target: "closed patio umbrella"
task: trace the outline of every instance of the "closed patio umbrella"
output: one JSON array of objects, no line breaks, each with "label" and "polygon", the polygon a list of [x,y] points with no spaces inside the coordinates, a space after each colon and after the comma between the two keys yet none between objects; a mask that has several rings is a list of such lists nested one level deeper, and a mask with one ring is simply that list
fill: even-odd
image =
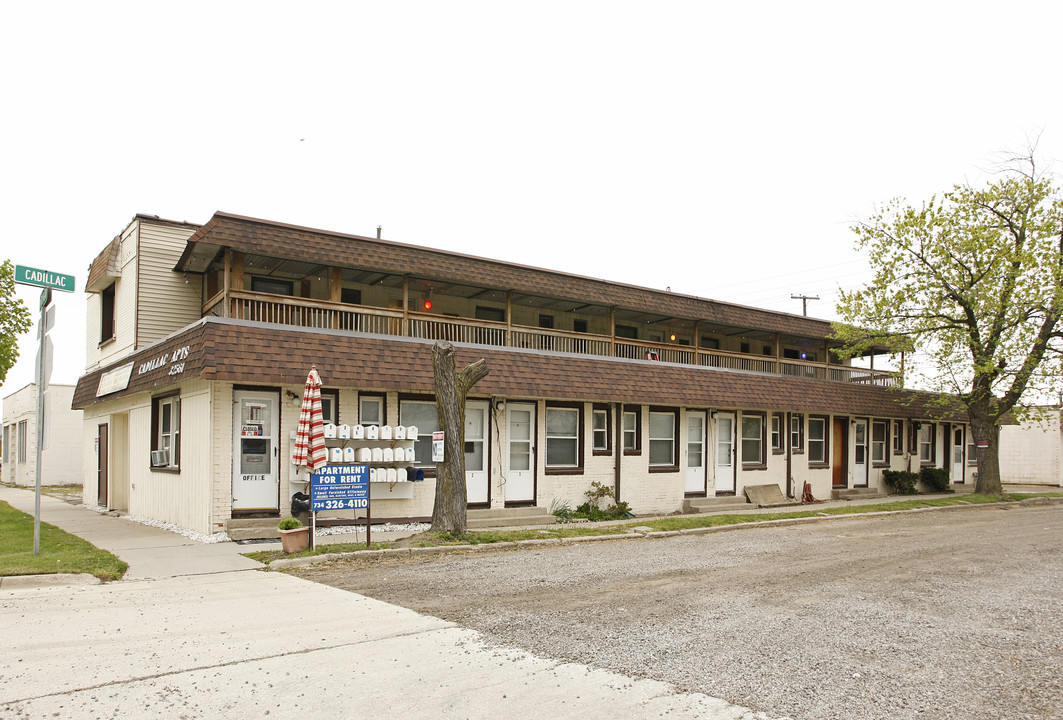
[{"label": "closed patio umbrella", "polygon": [[[321,380],[315,365],[312,365],[306,380],[300,415],[292,457],[292,465],[305,466],[310,473],[324,466],[327,460],[327,451],[324,438],[321,397]],[[313,526],[310,531],[310,547],[313,548]]]}]

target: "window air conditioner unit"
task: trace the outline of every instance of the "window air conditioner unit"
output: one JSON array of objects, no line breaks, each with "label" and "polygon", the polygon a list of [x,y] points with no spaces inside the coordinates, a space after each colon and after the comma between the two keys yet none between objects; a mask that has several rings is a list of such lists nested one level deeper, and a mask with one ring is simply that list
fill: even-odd
[{"label": "window air conditioner unit", "polygon": [[162,450],[160,451],[151,451],[151,463],[152,467],[164,467],[169,466],[169,450]]}]

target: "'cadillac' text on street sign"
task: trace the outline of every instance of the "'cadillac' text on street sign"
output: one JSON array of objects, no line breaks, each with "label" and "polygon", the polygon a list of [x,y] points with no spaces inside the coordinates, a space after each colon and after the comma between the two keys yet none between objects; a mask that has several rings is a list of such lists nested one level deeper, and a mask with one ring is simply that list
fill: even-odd
[{"label": "'cadillac' text on street sign", "polygon": [[75,292],[75,281],[74,276],[24,266],[15,265],[15,282],[21,284],[32,285],[40,287],[50,288],[66,292]]}]

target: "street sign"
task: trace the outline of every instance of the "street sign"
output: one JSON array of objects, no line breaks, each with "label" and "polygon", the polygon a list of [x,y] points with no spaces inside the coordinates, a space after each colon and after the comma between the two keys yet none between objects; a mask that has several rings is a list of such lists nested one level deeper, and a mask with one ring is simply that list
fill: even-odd
[{"label": "street sign", "polygon": [[[38,350],[35,360],[35,372],[34,381],[39,389],[43,390],[47,389],[52,371],[53,363],[54,347],[50,336],[45,336],[41,345]],[[41,354],[43,350],[44,356],[43,364],[41,361]]]},{"label": "street sign", "polygon": [[56,313],[55,306],[53,305],[46,308],[42,307],[43,312],[42,315],[43,320],[38,323],[38,332],[37,336],[39,340],[50,331],[54,326]]},{"label": "street sign", "polygon": [[66,292],[75,292],[75,280],[73,276],[25,266],[15,265],[15,283],[55,289]]},{"label": "street sign", "polygon": [[40,298],[40,309],[43,309],[51,304],[52,300],[52,288],[48,287],[43,289]]},{"label": "street sign", "polygon": [[311,478],[311,510],[315,512],[323,510],[366,509],[369,505],[369,474],[367,465],[346,465],[344,466],[326,466],[312,473]]}]

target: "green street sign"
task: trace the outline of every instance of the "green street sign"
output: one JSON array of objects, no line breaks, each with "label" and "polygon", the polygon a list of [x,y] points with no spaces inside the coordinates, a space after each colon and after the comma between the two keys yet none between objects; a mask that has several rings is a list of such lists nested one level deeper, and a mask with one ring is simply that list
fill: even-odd
[{"label": "green street sign", "polygon": [[15,283],[55,289],[66,292],[75,292],[75,281],[74,276],[24,266],[15,265]]}]

